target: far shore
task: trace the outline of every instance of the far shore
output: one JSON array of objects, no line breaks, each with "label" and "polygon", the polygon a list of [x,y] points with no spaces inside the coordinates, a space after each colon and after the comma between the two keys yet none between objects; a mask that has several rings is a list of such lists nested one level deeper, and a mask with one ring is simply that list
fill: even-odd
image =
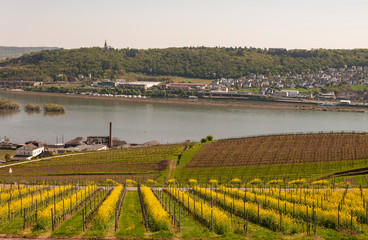
[{"label": "far shore", "polygon": [[299,103],[277,102],[247,100],[219,99],[200,99],[196,101],[190,101],[189,99],[173,98],[153,98],[149,97],[145,98],[126,98],[118,97],[96,96],[73,94],[43,92],[21,91],[4,90],[0,90],[0,93],[6,93],[28,95],[56,96],[62,97],[77,98],[102,99],[107,100],[129,102],[157,103],[168,104],[174,104],[195,105],[200,106],[239,107],[246,108],[269,109],[292,110],[302,110],[323,111],[346,112],[364,112],[368,111],[363,107],[349,106],[340,106],[328,107],[313,105],[309,103],[305,103],[301,102]]}]

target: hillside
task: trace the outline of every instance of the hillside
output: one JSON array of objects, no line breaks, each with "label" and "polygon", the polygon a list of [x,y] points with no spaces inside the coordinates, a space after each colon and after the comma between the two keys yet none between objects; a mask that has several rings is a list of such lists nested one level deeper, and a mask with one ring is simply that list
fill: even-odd
[{"label": "hillside", "polygon": [[[274,179],[296,179],[300,178],[313,179],[317,179],[338,172],[367,167],[368,165],[368,152],[366,147],[368,143],[368,134],[364,133],[321,133],[315,134],[280,135],[222,140],[216,141],[210,144],[205,144],[196,153],[192,159],[180,172],[176,177],[180,179],[185,179],[194,178],[204,180],[210,178],[214,178],[229,181],[235,177],[247,181],[258,178],[268,181]],[[362,184],[367,184],[364,180]]]},{"label": "hillside", "polygon": [[23,54],[27,54],[33,52],[39,52],[45,50],[54,50],[59,48],[53,47],[12,47],[14,46],[8,47],[4,46],[0,46],[0,60],[3,59],[10,58],[14,58],[22,56]]},{"label": "hillside", "polygon": [[[258,177],[265,181],[276,179],[285,179],[290,180],[302,178],[311,179],[319,179],[323,177],[347,177],[353,174],[357,174],[356,181],[366,185],[364,176],[368,173],[368,133],[321,133],[317,134],[281,135],[244,138],[237,139],[219,140],[204,144],[196,143],[189,145],[182,144],[174,145],[168,145],[97,152],[71,156],[67,155],[42,161],[13,166],[13,176],[15,180],[37,181],[46,180],[69,181],[79,179],[102,181],[107,178],[118,180],[129,178],[139,180],[156,179],[160,184],[174,177],[182,183],[186,183],[188,179],[196,179],[203,183],[211,179],[217,179],[223,182],[227,182],[234,178],[240,178],[244,183]],[[8,168],[0,168],[0,178],[9,178]]]},{"label": "hillside", "polygon": [[[128,178],[137,179],[152,179],[163,178],[167,175],[170,164],[172,161],[176,162],[179,156],[186,146],[178,144],[179,145],[161,145],[149,147],[131,148],[127,149],[95,152],[69,156],[68,155],[20,165],[12,166],[14,179],[33,182],[40,180],[53,181],[51,180],[64,181],[71,181],[81,179],[86,180],[105,181],[106,178],[113,179],[117,181]],[[8,176],[8,168],[0,168],[0,176]]]},{"label": "hillside", "polygon": [[113,79],[118,78],[125,73],[142,73],[147,75],[176,76],[193,78],[210,79],[225,77],[241,77],[250,73],[275,74],[280,74],[288,72],[312,72],[331,67],[342,67],[346,65],[368,66],[368,49],[342,50],[328,50],[324,49],[308,50],[273,50],[250,48],[217,48],[195,47],[137,50],[139,49],[113,49],[107,52],[101,48],[95,47],[66,50],[62,49],[27,54],[15,59],[11,59],[0,62],[0,79],[49,80],[57,80],[61,73],[70,78],[82,74],[86,76],[90,73],[94,79],[108,78]]}]

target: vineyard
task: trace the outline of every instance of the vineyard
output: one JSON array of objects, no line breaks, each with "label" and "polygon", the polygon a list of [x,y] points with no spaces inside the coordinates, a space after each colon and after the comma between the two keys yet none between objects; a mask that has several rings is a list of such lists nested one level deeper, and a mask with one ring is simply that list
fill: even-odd
[{"label": "vineyard", "polygon": [[[107,178],[118,180],[125,178],[141,179],[156,178],[162,174],[169,166],[171,161],[177,161],[178,156],[183,150],[186,145],[162,145],[149,147],[133,148],[118,150],[95,152],[78,155],[61,157],[15,166],[13,168],[15,181],[21,179],[29,182],[41,180],[51,181],[55,180],[59,182],[64,181],[68,181],[84,179],[94,181],[103,180]],[[0,169],[0,176],[8,177],[8,168]]]},{"label": "vineyard", "polygon": [[368,134],[362,133],[320,133],[318,134],[309,134],[281,135],[254,137],[237,139],[219,140],[208,144],[204,144],[180,173],[175,176],[178,180],[183,181],[192,178],[205,182],[211,178],[215,178],[226,182],[236,177],[246,181],[255,178],[261,178],[266,181],[272,179],[278,178],[285,179],[294,179],[303,178],[312,179],[321,177],[338,172],[355,169],[364,168],[368,166]]},{"label": "vineyard", "polygon": [[[192,179],[190,185],[178,185],[174,183],[161,188],[156,188],[134,183],[134,181],[120,182],[109,180],[104,187],[92,183],[60,185],[30,185],[20,184],[0,186],[0,234],[21,236],[46,237],[125,238],[150,239],[154,238],[167,239],[315,239],[368,239],[368,190],[363,188],[338,187],[325,181],[306,186],[295,184],[291,189],[278,180],[264,185],[254,185],[245,189],[243,183],[234,180],[232,184],[219,185],[213,180],[211,184],[199,185]],[[127,186],[133,187],[129,192]],[[255,184],[255,180],[248,184]]]}]

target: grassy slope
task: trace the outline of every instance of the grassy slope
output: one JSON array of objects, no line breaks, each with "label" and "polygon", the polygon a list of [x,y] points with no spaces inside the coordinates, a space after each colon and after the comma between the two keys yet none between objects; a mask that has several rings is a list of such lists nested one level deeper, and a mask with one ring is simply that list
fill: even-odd
[{"label": "grassy slope", "polygon": [[8,154],[11,156],[15,155],[16,153],[16,151],[14,150],[8,150],[0,149],[0,160],[5,160],[5,155]]},{"label": "grassy slope", "polygon": [[[303,178],[312,179],[320,177],[337,172],[347,170],[366,167],[368,163],[367,159],[347,161],[339,161],[335,157],[334,161],[326,162],[297,163],[291,164],[247,165],[236,166],[189,168],[193,163],[193,158],[198,161],[198,154],[207,154],[206,150],[218,141],[204,144],[194,143],[181,157],[179,162],[178,157],[186,145],[179,145],[169,150],[160,151],[166,146],[157,147],[137,148],[126,150],[118,150],[94,153],[88,154],[82,157],[78,156],[67,156],[62,160],[60,159],[48,160],[13,167],[13,172],[18,173],[12,176],[14,179],[31,180],[31,179],[41,181],[46,180],[67,181],[83,181],[83,179],[99,181],[103,181],[108,178],[120,181],[125,178],[140,179],[140,181],[150,178],[155,178],[159,183],[163,183],[168,177],[174,177],[184,183],[188,179],[193,178],[205,182],[212,178],[227,182],[236,177],[241,179],[245,182],[255,178],[261,178],[265,181],[282,178],[291,179]],[[158,160],[178,161],[174,168],[158,171],[154,171],[150,168],[141,164],[143,162],[151,162],[156,164]],[[225,152],[212,152],[211,159],[221,159]],[[0,169],[0,177],[9,178],[8,169]],[[364,176],[355,177],[357,183],[366,184]],[[242,158],[247,152],[240,145],[238,150]],[[238,155],[229,153],[231,162]],[[111,167],[112,164],[121,164],[121,169]],[[354,153],[354,149],[348,149],[350,145],[348,143],[344,148]],[[83,172],[72,172],[79,170],[75,168],[81,168]],[[328,151],[332,152],[337,147],[335,146]],[[224,142],[234,140],[220,140]],[[105,166],[112,169],[106,170]],[[359,137],[365,139],[365,135]],[[226,144],[222,147],[226,150]],[[361,148],[360,143],[357,147]],[[259,153],[254,155],[258,157]],[[297,155],[300,156],[299,151]]]},{"label": "grassy slope", "polygon": [[134,191],[128,191],[125,197],[125,199],[123,204],[116,234],[117,237],[122,238],[120,237],[139,238],[143,238],[145,233],[144,222],[141,211],[139,200],[138,193]]},{"label": "grassy slope", "polygon": [[[55,158],[21,165],[13,166],[13,175],[14,179],[50,179],[54,178],[59,181],[68,180],[68,181],[81,179],[96,180],[111,178],[110,176],[114,176],[114,179],[119,180],[126,178],[155,178],[164,172],[165,167],[165,161],[176,161],[179,155],[185,147],[184,143],[175,145],[163,145],[148,147],[134,148],[119,150],[96,152],[89,153],[81,155],[69,156],[67,155],[61,158]],[[8,177],[8,168],[0,169],[0,176]]]},{"label": "grassy slope", "polygon": [[[203,147],[188,158],[194,158],[190,161],[188,159],[184,165],[179,164],[176,171],[176,177],[179,181],[184,182],[188,179],[193,178],[205,183],[210,179],[217,179],[223,182],[227,182],[234,178],[240,178],[246,182],[255,178],[260,178],[266,181],[274,179],[295,179],[302,178],[313,179],[328,175],[339,171],[350,170],[360,168],[367,167],[368,161],[364,154],[365,149],[361,152],[362,159],[340,161],[335,151],[341,151],[348,152],[350,156],[354,157],[355,148],[350,146],[349,141],[366,141],[366,135],[349,135],[345,136],[340,134],[330,135],[326,134],[324,138],[318,140],[325,144],[327,140],[326,149],[319,148],[317,154],[317,162],[314,162],[313,155],[314,148],[308,147],[310,142],[316,145],[314,138],[309,139],[310,135],[303,135],[299,137],[304,140],[307,156],[303,151],[304,149],[298,141],[299,136],[294,136],[291,142],[298,145],[299,150],[294,148],[292,144],[282,144],[283,137],[274,139],[282,143],[271,141],[261,142],[252,147],[253,155],[248,153],[244,148],[250,144],[255,144],[251,140],[235,139],[215,141],[209,145],[203,145]],[[255,164],[266,151],[269,153],[264,155],[270,163],[262,165]],[[318,156],[324,157],[328,156],[332,157],[332,161],[326,162],[318,162]],[[275,155],[279,155],[277,161],[284,161],[284,163],[272,164]],[[265,144],[266,147],[257,150],[259,144]],[[220,163],[225,166],[216,166],[216,163],[211,163],[212,160]],[[301,161],[305,163],[288,163],[290,158],[291,161]],[[209,162],[201,162],[203,158],[212,159]],[[250,165],[244,165],[244,159],[249,160]],[[362,145],[358,144],[357,152],[362,149]],[[241,165],[237,166],[237,160],[243,161]],[[357,181],[366,183],[360,177]],[[232,164],[225,164],[229,159]],[[203,166],[199,168],[193,167],[196,165]],[[280,155],[287,152],[291,153],[284,155]],[[232,150],[226,149],[228,145]],[[335,145],[341,143],[341,147]],[[218,144],[217,147],[210,146]],[[249,143],[244,145],[244,141]],[[341,139],[347,139],[346,142]],[[235,166],[226,166],[233,164]],[[311,161],[309,163],[303,161]],[[214,147],[217,150],[213,151]],[[220,148],[218,146],[220,141]]]},{"label": "grassy slope", "polygon": [[185,168],[180,171],[181,175],[177,176],[178,181],[184,182],[188,179],[193,178],[205,183],[210,179],[215,179],[220,180],[223,182],[228,182],[234,178],[239,178],[245,181],[251,180],[255,178],[260,178],[266,181],[274,179],[296,179],[300,178],[313,179],[317,178],[343,170],[348,170],[367,166],[368,160],[357,160],[353,161],[347,161],[325,162],[314,163],[294,164],[257,165],[232,167],[208,168]]}]

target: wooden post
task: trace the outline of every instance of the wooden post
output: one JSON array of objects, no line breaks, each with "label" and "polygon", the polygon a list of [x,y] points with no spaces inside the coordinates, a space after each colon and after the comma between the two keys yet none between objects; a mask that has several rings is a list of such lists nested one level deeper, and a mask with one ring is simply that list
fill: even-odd
[{"label": "wooden post", "polygon": [[211,230],[213,233],[213,210],[211,207]]},{"label": "wooden post", "polygon": [[353,210],[351,210],[351,217],[350,226],[352,232],[353,230]]},{"label": "wooden post", "polygon": [[83,223],[82,221],[83,225],[83,233],[85,230],[85,217],[84,208],[82,208],[82,219]]},{"label": "wooden post", "polygon": [[179,230],[178,228],[180,234],[181,231],[181,209],[179,205]]},{"label": "wooden post", "polygon": [[118,225],[118,211],[116,210],[118,210],[116,207],[115,212],[115,222],[114,231],[116,232]]},{"label": "wooden post", "polygon": [[50,211],[51,209],[51,217],[52,227],[52,231],[54,231],[54,217],[53,210],[51,207]]},{"label": "wooden post", "polygon": [[282,231],[282,214],[280,211],[280,226],[279,224],[280,229],[279,229],[281,233]]},{"label": "wooden post", "polygon": [[201,200],[201,221],[203,221],[203,203]]},{"label": "wooden post", "polygon": [[249,216],[249,212],[247,209],[246,216],[246,234],[248,234],[248,226]]},{"label": "wooden post", "polygon": [[25,229],[26,225],[26,208],[24,208],[23,219],[23,231]]},{"label": "wooden post", "polygon": [[36,199],[36,206],[35,217],[36,225],[38,221],[37,212],[38,214],[38,204]]},{"label": "wooden post", "polygon": [[337,230],[339,230],[340,222],[340,203],[338,206],[338,219]]}]

